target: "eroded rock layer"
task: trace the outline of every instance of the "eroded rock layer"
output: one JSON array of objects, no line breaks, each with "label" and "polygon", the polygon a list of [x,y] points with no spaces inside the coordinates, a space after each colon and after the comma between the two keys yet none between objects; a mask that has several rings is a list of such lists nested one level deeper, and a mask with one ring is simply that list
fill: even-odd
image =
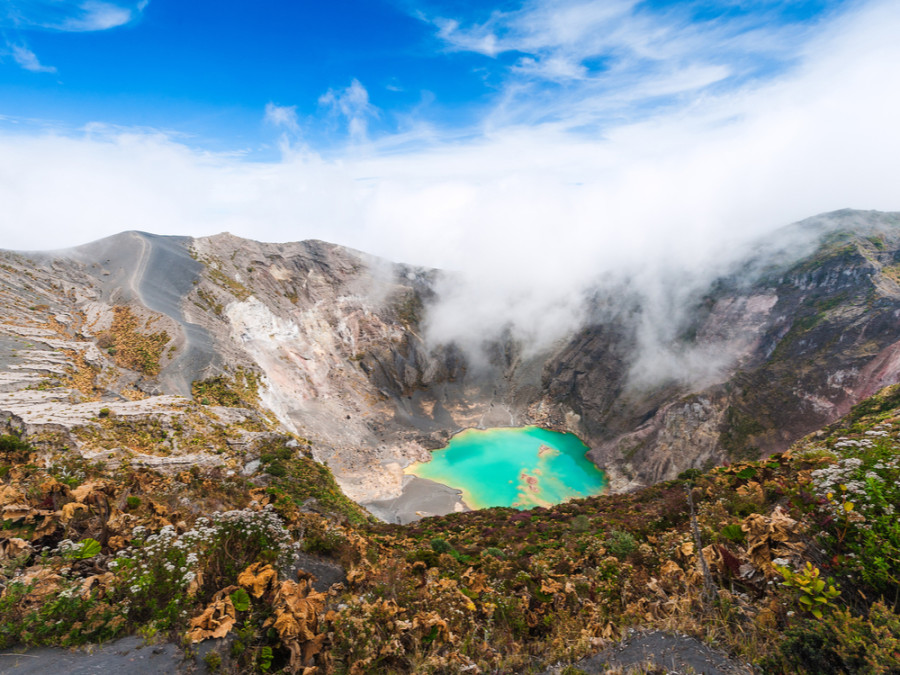
[{"label": "eroded rock layer", "polygon": [[[71,250],[46,253],[0,252],[0,417],[35,443],[52,434],[82,454],[164,467],[205,463],[248,474],[260,469],[255,439],[276,431],[295,435],[297,449],[328,465],[346,494],[384,518],[409,518],[461,508],[456,496],[403,474],[403,468],[443,444],[458,429],[535,423],[580,435],[592,449],[591,458],[608,473],[615,491],[674,477],[683,470],[782,450],[799,437],[838,418],[857,402],[900,377],[900,215],[847,211],[788,227],[784,239],[802,244],[765,247],[690,294],[655,362],[641,333],[653,316],[640,292],[624,287],[597,287],[581,328],[564,342],[526,357],[512,337],[488,347],[490,365],[474,369],[468,356],[453,345],[424,343],[422,327],[436,296],[438,272],[388,262],[346,248],[316,241],[268,245],[225,234],[197,239],[128,232]],[[676,360],[707,365],[682,375],[670,366]]]}]

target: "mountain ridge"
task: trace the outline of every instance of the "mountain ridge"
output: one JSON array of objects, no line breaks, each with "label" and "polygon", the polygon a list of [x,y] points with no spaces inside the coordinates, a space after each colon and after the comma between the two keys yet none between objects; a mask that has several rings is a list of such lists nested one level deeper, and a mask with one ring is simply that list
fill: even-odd
[{"label": "mountain ridge", "polygon": [[[688,282],[686,297],[655,301],[663,313],[655,318],[642,288],[596,288],[582,326],[565,342],[527,353],[513,333],[486,344],[487,359],[478,360],[456,346],[425,343],[423,328],[440,297],[436,270],[394,263],[327,242],[259,243],[224,233],[198,239],[127,231],[74,249],[67,259],[56,252],[34,254],[33,265],[22,254],[4,253],[20,261],[16,274],[44,274],[45,302],[17,298],[14,278],[6,279],[6,297],[28,326],[28,306],[60,304],[57,309],[78,312],[83,350],[113,323],[115,307],[126,306],[137,318],[162,330],[168,338],[156,374],[136,373],[117,378],[148,397],[170,394],[190,397],[193,382],[242,372],[255,373],[261,410],[276,417],[279,428],[314,441],[316,459],[329,463],[343,489],[387,518],[384,502],[405,504],[403,466],[445,443],[453,431],[468,427],[535,423],[578,434],[592,447],[591,458],[610,475],[614,491],[671,478],[684,470],[784,449],[791,441],[845,413],[853,403],[898,378],[897,341],[892,322],[900,288],[892,275],[900,247],[897,214],[845,210],[811,218],[785,229],[707,283]],[[780,383],[797,366],[801,384],[788,396]],[[647,347],[647,325],[669,331]],[[93,360],[109,370],[119,366],[102,350]],[[121,398],[115,389],[98,388],[93,397]],[[65,299],[50,286],[65,279]],[[776,437],[758,430],[779,428]],[[862,234],[839,234],[850,227]]]}]

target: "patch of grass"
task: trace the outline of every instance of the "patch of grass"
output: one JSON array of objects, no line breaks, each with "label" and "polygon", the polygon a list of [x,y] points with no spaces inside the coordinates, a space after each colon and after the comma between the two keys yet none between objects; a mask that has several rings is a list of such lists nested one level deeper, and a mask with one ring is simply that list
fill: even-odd
[{"label": "patch of grass", "polygon": [[759,448],[751,443],[753,436],[764,432],[765,428],[760,422],[733,406],[729,406],[726,412],[723,427],[719,439],[720,444],[730,457],[734,459],[755,459],[759,453]]},{"label": "patch of grass", "polygon": [[223,374],[203,380],[195,380],[191,386],[193,398],[205,405],[215,405],[229,407],[255,407],[258,400],[258,392],[259,380],[258,375],[254,372],[239,368],[231,376]]},{"label": "patch of grass", "polygon": [[210,280],[217,285],[230,293],[240,300],[245,300],[252,295],[251,291],[244,285],[228,275],[217,266],[211,264],[207,264],[207,273]]},{"label": "patch of grass", "polygon": [[609,553],[620,560],[623,560],[637,550],[638,546],[637,542],[633,535],[628,532],[620,530],[613,530],[607,536],[604,543]]},{"label": "patch of grass", "polygon": [[28,461],[35,449],[28,443],[22,440],[17,435],[7,434],[0,436],[0,454],[5,462],[11,465],[19,464],[23,464]]},{"label": "patch of grass", "polygon": [[[205,307],[213,311],[216,315],[221,317],[224,316],[224,307],[222,303],[218,301],[214,294],[202,288],[197,288],[197,295]],[[204,307],[197,303],[202,309]]]},{"label": "patch of grass", "polygon": [[889,386],[881,390],[874,395],[851,408],[850,412],[835,425],[828,428],[829,432],[839,429],[847,429],[864,418],[871,417],[882,417],[895,410],[900,404],[900,384]]},{"label": "patch of grass", "polygon": [[868,674],[900,672],[900,616],[881,602],[876,602],[866,616],[855,615],[846,610],[839,610],[819,620],[807,620],[788,629],[778,647],[777,653],[764,659],[762,664],[767,672],[788,672],[813,675],[838,675],[846,673],[864,673]]},{"label": "patch of grass", "polygon": [[[82,353],[74,350],[62,350],[71,362],[67,368],[65,379],[68,386],[80,392],[87,398],[96,400],[101,392],[97,384],[97,377],[100,373],[99,369],[87,363]],[[51,379],[48,383],[45,379],[42,385],[46,382],[50,385],[48,389],[56,385]]]},{"label": "patch of grass", "polygon": [[725,539],[735,543],[742,543],[745,539],[745,535],[740,525],[741,524],[733,523],[723,527],[720,534]]},{"label": "patch of grass", "polygon": [[149,376],[157,376],[160,370],[160,359],[164,348],[170,342],[170,337],[166,331],[154,332],[144,332],[149,329],[152,319],[141,326],[139,320],[128,306],[119,305],[113,308],[113,320],[109,329],[97,335],[97,345],[109,352],[118,366],[138,371]]},{"label": "patch of grass", "polygon": [[305,504],[310,500],[314,500],[323,511],[345,517],[353,524],[360,525],[368,521],[368,516],[356,503],[346,497],[335,481],[333,475],[328,467],[313,460],[284,445],[288,438],[280,438],[266,443],[261,449],[260,459],[264,472],[271,476],[271,483],[268,492],[276,498],[275,504],[289,511]]}]

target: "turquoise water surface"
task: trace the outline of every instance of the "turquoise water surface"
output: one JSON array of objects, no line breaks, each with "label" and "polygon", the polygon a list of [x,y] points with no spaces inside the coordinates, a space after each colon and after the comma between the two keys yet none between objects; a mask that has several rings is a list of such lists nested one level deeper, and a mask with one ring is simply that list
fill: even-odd
[{"label": "turquoise water surface", "polygon": [[407,468],[407,472],[461,490],[465,504],[473,509],[502,506],[524,509],[561,503],[572,498],[591,496],[602,492],[606,484],[604,474],[585,457],[588,447],[575,436],[531,426],[522,428],[470,429],[454,436],[447,447],[432,453],[432,460],[426,463],[417,463]]}]

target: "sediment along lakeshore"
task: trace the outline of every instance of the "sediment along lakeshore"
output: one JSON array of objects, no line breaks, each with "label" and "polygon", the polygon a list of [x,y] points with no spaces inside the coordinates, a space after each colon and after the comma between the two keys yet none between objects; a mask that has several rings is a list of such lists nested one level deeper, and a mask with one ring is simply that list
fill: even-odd
[{"label": "sediment along lakeshore", "polygon": [[524,509],[561,503],[571,498],[586,497],[601,493],[606,485],[605,475],[585,457],[588,447],[575,435],[556,432],[534,426],[517,428],[470,429],[454,436],[447,447],[433,452],[432,461],[411,465],[406,472],[461,490],[465,504],[472,509],[502,506]]}]

